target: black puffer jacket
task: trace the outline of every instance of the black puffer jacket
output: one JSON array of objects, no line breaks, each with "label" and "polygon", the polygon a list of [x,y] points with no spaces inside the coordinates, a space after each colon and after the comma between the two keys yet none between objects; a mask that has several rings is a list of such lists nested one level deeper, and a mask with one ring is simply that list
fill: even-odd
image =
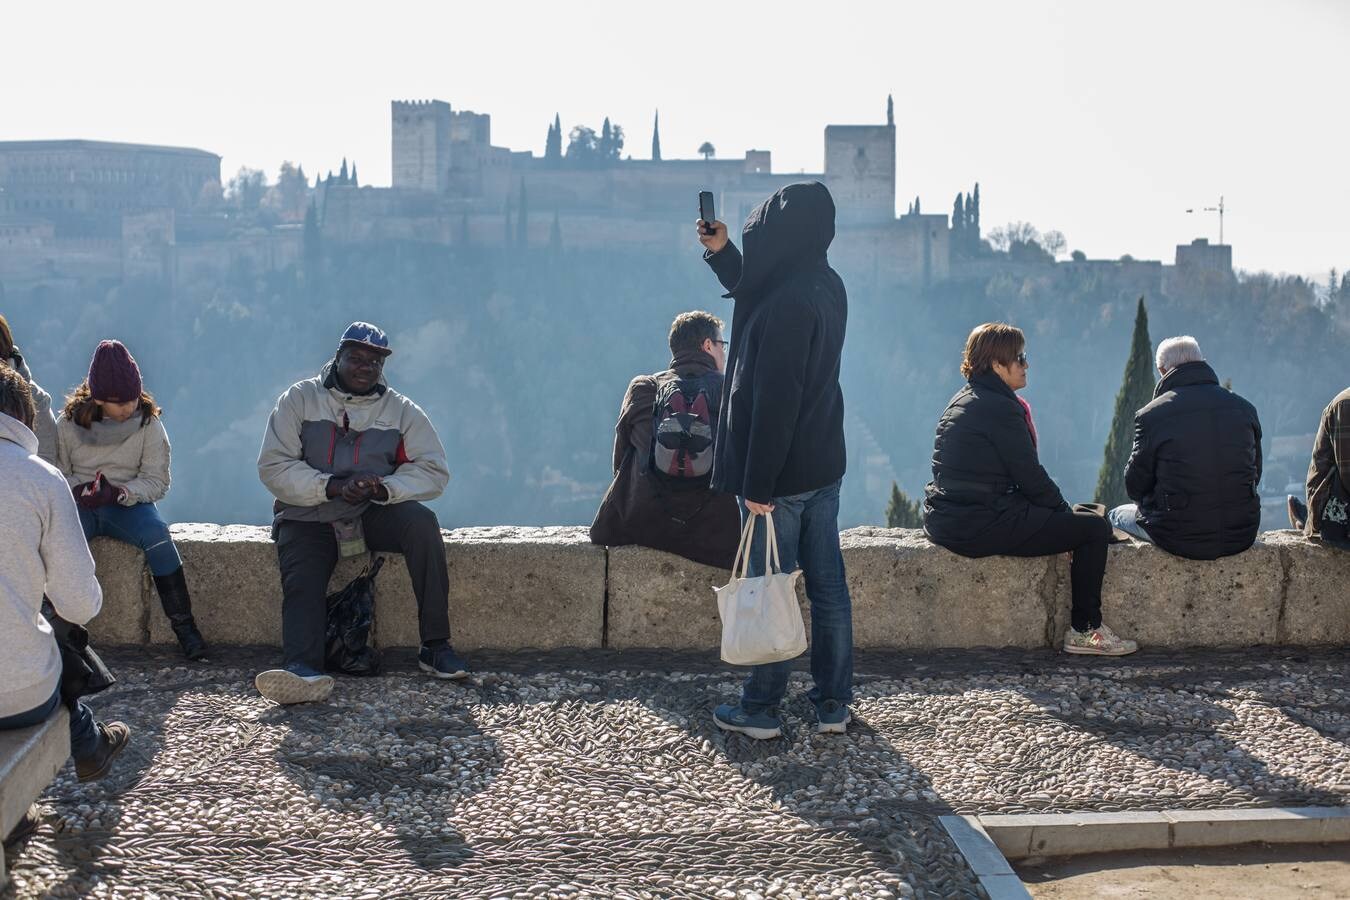
[{"label": "black puffer jacket", "polygon": [[1004,553],[1026,541],[1044,526],[1054,510],[1068,510],[1060,491],[1040,464],[1023,407],[1014,393],[994,372],[975,376],[953,397],[938,423],[932,462],[933,478],[925,490],[924,531],[933,542],[964,556],[979,557]]},{"label": "black puffer jacket", "polygon": [[844,409],[839,374],[847,320],[847,298],[842,280],[828,264],[826,253],[835,233],[835,205],[825,185],[812,182],[792,184],[777,192],[752,212],[743,228],[743,253],[732,243],[705,259],[735,302],[722,405],[715,445],[712,488],[759,502],[820,489],[840,479],[845,472]]},{"label": "black puffer jacket", "polygon": [[1212,368],[1206,362],[1190,362],[1173,368],[1156,386],[1155,399],[1136,413],[1133,449],[1125,473],[1127,494],[1139,505],[1140,521],[1156,544],[1174,554],[1193,559],[1213,559],[1238,553],[1252,546],[1259,528],[1261,510],[1257,486],[1262,475],[1261,428],[1256,410],[1246,399],[1220,386]]}]

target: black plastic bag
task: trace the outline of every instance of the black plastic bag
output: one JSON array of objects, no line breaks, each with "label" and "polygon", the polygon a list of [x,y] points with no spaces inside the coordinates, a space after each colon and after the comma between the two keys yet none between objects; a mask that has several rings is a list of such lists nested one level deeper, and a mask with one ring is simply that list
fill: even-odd
[{"label": "black plastic bag", "polygon": [[66,621],[57,614],[49,601],[44,598],[41,609],[51,627],[59,648],[62,666],[60,689],[63,702],[72,709],[80,698],[101,692],[116,683],[116,679],[97,653],[89,644],[89,634],[86,628]]},{"label": "black plastic bag", "polygon": [[325,649],[325,663],[327,670],[355,676],[371,676],[379,674],[381,667],[380,652],[368,644],[373,621],[375,594],[374,581],[384,562],[384,557],[377,557],[374,562],[342,589],[327,596],[327,619]]}]

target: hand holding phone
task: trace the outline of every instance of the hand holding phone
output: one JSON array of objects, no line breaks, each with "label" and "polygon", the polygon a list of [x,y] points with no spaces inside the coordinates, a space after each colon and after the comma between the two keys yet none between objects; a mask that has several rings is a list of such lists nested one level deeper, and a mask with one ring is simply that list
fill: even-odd
[{"label": "hand holding phone", "polygon": [[704,224],[701,229],[703,235],[712,236],[715,232],[713,225],[716,221],[714,198],[713,192],[702,190],[699,194],[699,217]]}]

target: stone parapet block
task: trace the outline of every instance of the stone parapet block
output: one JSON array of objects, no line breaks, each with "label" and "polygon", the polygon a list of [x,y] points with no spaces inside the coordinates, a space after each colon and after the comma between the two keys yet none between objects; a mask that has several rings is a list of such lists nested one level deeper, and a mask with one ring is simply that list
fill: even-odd
[{"label": "stone parapet block", "polygon": [[146,596],[149,585],[142,551],[126,543],[105,537],[93,539],[90,546],[103,596],[101,612],[87,626],[95,642],[109,644],[145,644],[148,639]]},{"label": "stone parapet block", "polygon": [[1176,647],[1200,644],[1217,647],[1236,647],[1276,643],[1284,585],[1283,563],[1279,546],[1260,539],[1244,553],[1211,561],[1190,560],[1171,555],[1150,544],[1134,540],[1110,546],[1102,595],[1104,620],[1118,634],[1138,641],[1141,646]]},{"label": "stone parapet block", "polygon": [[1262,534],[1261,542],[1279,549],[1283,563],[1284,579],[1283,604],[1277,643],[1306,646],[1321,645],[1350,645],[1350,552],[1307,540],[1300,532],[1277,531]]},{"label": "stone parapet block", "polygon": [[[70,755],[69,714],[63,706],[41,724],[21,729],[0,731],[0,836],[7,836],[23,817],[31,804],[41,796],[65,764]],[[5,849],[0,849],[0,891],[7,885]]]},{"label": "stone parapet block", "polygon": [[703,650],[719,648],[721,629],[714,588],[729,583],[730,571],[694,563],[676,555],[638,546],[608,548],[608,647],[617,649],[662,648],[685,650]]},{"label": "stone parapet block", "polygon": [[[499,526],[456,529],[445,533],[450,580],[449,606],[452,642],[457,649],[598,648],[602,645],[605,609],[606,549],[590,543],[587,528],[564,526],[538,527]],[[416,646],[419,642],[416,604],[405,568],[400,564],[384,568],[377,583],[376,642],[381,646]]]},{"label": "stone parapet block", "polygon": [[841,539],[852,602],[855,645],[866,648],[902,647],[908,649],[988,646],[1041,647],[1047,642],[1047,617],[1053,604],[1069,602],[1044,595],[1053,592],[1050,558],[1020,558],[997,556],[970,560],[934,545],[919,530],[860,527],[842,532]]}]

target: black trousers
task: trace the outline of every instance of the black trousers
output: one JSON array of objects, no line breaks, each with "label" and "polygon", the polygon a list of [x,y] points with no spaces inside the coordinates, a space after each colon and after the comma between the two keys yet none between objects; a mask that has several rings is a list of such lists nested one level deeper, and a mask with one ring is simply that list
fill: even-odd
[{"label": "black trousers", "polygon": [[1035,557],[1069,551],[1073,552],[1071,571],[1072,600],[1071,621],[1075,630],[1084,631],[1101,626],[1101,590],[1107,558],[1107,547],[1113,530],[1105,518],[1087,512],[1055,511],[1042,528],[1025,541],[1001,555],[1019,557]]},{"label": "black trousers", "polygon": [[[286,664],[299,663],[323,672],[328,584],[339,557],[335,532],[329,523],[285,521],[277,527],[276,538],[283,592],[283,650]],[[449,580],[443,540],[435,513],[418,502],[407,502],[388,505],[373,505],[362,515],[366,545],[373,551],[402,553],[405,559],[418,606],[421,639],[424,643],[449,638],[448,601]]]}]

